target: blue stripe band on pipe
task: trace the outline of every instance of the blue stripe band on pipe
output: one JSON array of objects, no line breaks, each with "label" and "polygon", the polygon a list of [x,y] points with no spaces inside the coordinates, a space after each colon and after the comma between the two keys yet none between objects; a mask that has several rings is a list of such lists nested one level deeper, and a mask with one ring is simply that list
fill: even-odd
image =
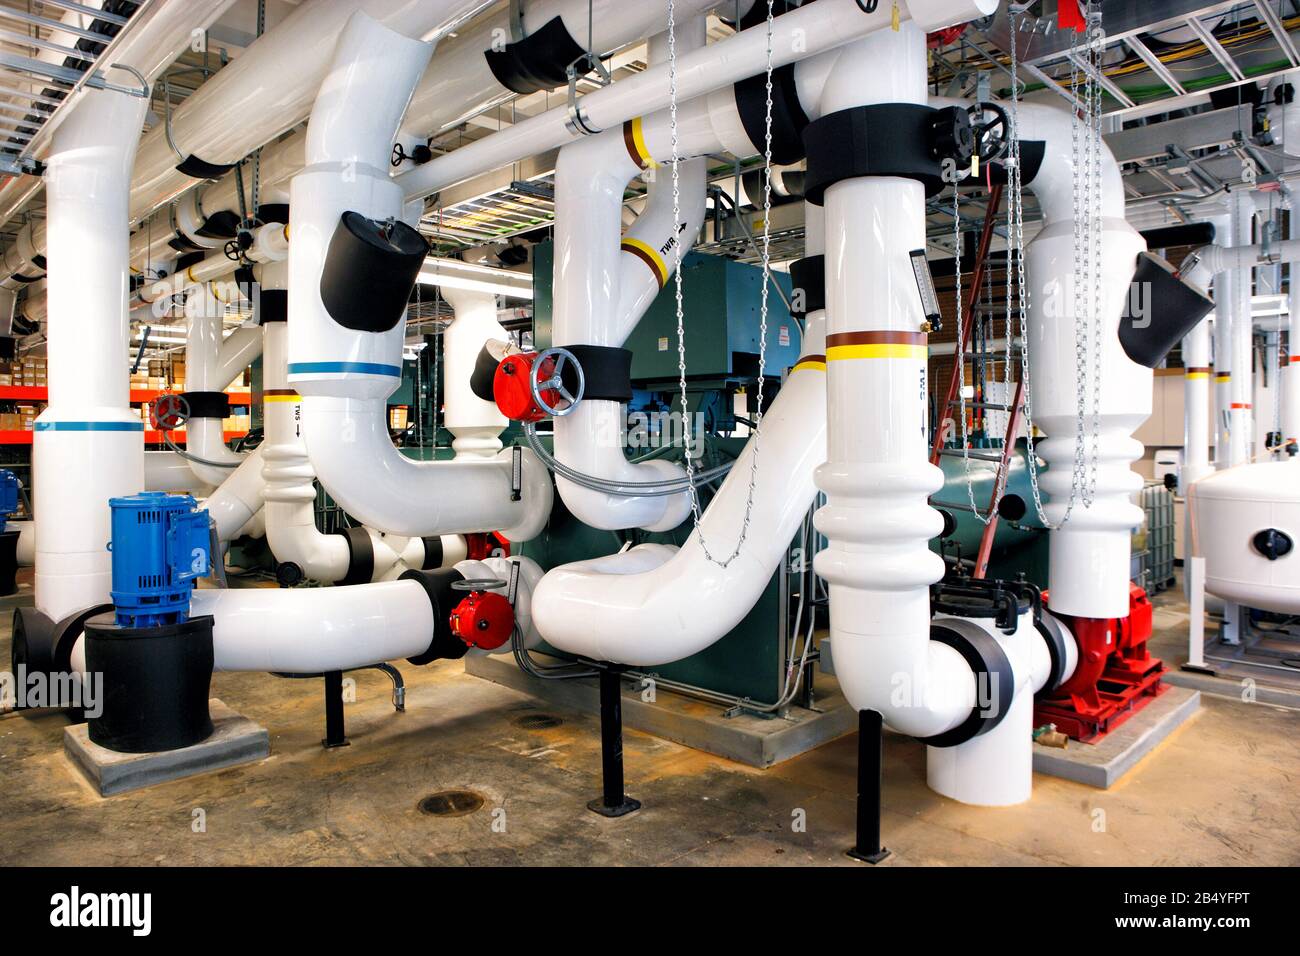
[{"label": "blue stripe band on pipe", "polygon": [[34,427],[35,431],[92,431],[127,432],[144,431],[143,422],[91,421],[58,421],[54,422],[35,422]]},{"label": "blue stripe band on pipe", "polygon": [[354,373],[373,374],[400,377],[402,373],[400,366],[391,366],[377,363],[355,362],[308,362],[306,363],[290,363],[287,368],[288,374],[331,373]]}]

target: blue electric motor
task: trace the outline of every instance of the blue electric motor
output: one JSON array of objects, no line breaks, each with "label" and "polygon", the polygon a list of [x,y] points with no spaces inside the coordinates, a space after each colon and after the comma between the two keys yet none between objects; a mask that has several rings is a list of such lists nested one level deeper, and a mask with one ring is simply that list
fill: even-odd
[{"label": "blue electric motor", "polygon": [[209,518],[206,512],[197,511],[194,499],[190,495],[148,492],[110,499],[111,519],[112,589],[117,626],[143,628],[182,623],[188,620],[191,594],[197,579],[208,573],[211,559]]},{"label": "blue electric motor", "polygon": [[0,533],[5,530],[6,521],[10,516],[18,511],[19,493],[20,484],[18,478],[11,470],[0,470]]}]

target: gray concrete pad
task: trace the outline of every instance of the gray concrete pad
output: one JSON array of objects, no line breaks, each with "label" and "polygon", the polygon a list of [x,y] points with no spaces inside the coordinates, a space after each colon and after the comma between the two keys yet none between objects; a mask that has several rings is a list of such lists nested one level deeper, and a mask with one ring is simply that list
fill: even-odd
[{"label": "gray concrete pad", "polygon": [[[817,681],[816,711],[791,706],[786,717],[767,718],[746,714],[727,717],[722,704],[705,702],[668,691],[657,692],[655,702],[645,702],[632,684],[625,681],[622,706],[624,727],[644,732],[753,767],[766,768],[806,752],[857,729],[857,717],[831,678],[822,678]],[[596,680],[547,681],[535,679],[521,671],[511,655],[478,655],[465,657],[465,673],[532,695],[551,704],[594,714],[600,712]],[[539,660],[550,663],[558,662],[539,654]]]},{"label": "gray concrete pad", "polygon": [[82,723],[66,727],[64,731],[64,749],[67,756],[102,796],[106,797],[205,772],[260,760],[270,755],[268,731],[230,708],[219,699],[211,698],[208,705],[215,730],[210,737],[196,745],[178,750],[150,753],[119,753],[100,746],[89,739],[88,724]]},{"label": "gray concrete pad", "polygon": [[1153,700],[1098,743],[1088,744],[1071,740],[1067,748],[1061,749],[1038,745],[1034,749],[1033,768],[1035,772],[1063,778],[1102,789],[1108,789],[1178,727],[1193,716],[1200,707],[1200,692],[1172,685],[1165,693]]}]

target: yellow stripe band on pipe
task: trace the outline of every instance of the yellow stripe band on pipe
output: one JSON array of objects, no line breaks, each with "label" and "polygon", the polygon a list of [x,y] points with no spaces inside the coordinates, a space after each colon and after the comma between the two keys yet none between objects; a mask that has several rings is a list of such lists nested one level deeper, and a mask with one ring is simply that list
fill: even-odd
[{"label": "yellow stripe band on pipe", "polygon": [[660,288],[666,284],[669,274],[667,265],[657,251],[642,241],[632,237],[624,237],[621,242],[622,251],[635,255],[650,267]]},{"label": "yellow stripe band on pipe", "polygon": [[928,357],[928,347],[924,345],[914,345],[902,343],[875,343],[871,344],[863,344],[832,346],[827,349],[827,361],[835,361],[865,359],[911,359],[925,361]]},{"label": "yellow stripe band on pipe", "polygon": [[806,369],[825,372],[826,368],[826,357],[823,355],[810,355],[797,363],[790,371],[793,372]]},{"label": "yellow stripe band on pipe", "polygon": [[289,402],[301,402],[301,395],[296,394],[264,394],[264,403]]},{"label": "yellow stripe band on pipe", "polygon": [[623,132],[625,145],[631,158],[643,169],[653,168],[657,165],[653,159],[645,143],[643,131],[642,118],[637,117],[624,124]]},{"label": "yellow stripe band on pipe", "polygon": [[1206,379],[1209,377],[1208,373],[1202,372],[1188,372],[1185,376],[1186,379],[1191,380],[1199,380]]}]

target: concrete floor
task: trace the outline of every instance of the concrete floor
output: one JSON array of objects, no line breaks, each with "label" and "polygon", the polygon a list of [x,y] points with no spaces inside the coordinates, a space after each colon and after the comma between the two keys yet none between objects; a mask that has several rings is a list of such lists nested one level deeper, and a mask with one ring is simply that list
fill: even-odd
[{"label": "concrete floor", "polygon": [[[599,724],[593,717],[543,708],[532,698],[464,674],[458,661],[423,667],[401,664],[409,688],[406,713],[393,712],[388,679],[375,671],[356,673],[356,701],[346,708],[351,747],[324,751],[321,682],[259,675],[215,675],[212,693],[270,729],[272,757],[258,764],[221,771],[107,799],[95,794],[62,753],[62,714],[13,714],[0,719],[0,865],[298,864],[759,865],[823,864],[860,866],[842,855],[853,835],[856,739],[852,734],[763,772],[638,733],[626,734],[628,792],[645,803],[642,812],[610,821],[584,809],[599,792]],[[895,853],[886,865],[1222,865],[1300,865],[1300,814],[1293,799],[1300,772],[1300,711],[1207,696],[1204,709],[1108,792],[1038,775],[1031,803],[996,810],[967,807],[938,796],[925,787],[923,746],[893,735],[886,741],[885,842]],[[428,816],[416,808],[423,796],[454,787],[481,793],[483,808],[455,818]],[[0,606],[0,666],[8,666],[10,610]],[[530,730],[527,719],[546,712],[562,720],[556,727]],[[29,583],[19,597],[0,604],[31,601]]]}]

